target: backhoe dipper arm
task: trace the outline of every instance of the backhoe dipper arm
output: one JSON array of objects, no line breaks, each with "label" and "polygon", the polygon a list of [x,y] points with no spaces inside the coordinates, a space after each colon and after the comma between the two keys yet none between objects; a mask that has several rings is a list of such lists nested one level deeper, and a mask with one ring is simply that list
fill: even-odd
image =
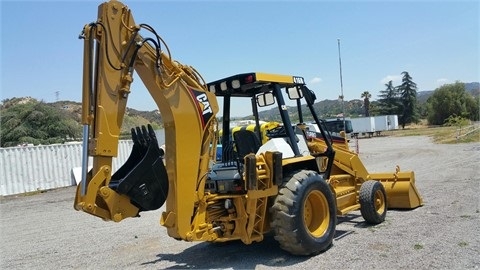
[{"label": "backhoe dipper arm", "polygon": [[[170,236],[178,238],[186,238],[181,232],[188,232],[195,203],[204,193],[201,182],[206,176],[210,162],[215,156],[212,149],[216,139],[215,135],[217,124],[215,116],[218,111],[218,105],[214,94],[209,92],[199,74],[191,67],[182,65],[172,59],[169,53],[164,53],[160,48],[162,40],[149,25],[136,25],[128,7],[116,0],[100,4],[97,22],[86,25],[81,35],[85,43],[84,53],[82,122],[84,126],[84,147],[83,178],[77,189],[74,208],[108,220],[120,221],[125,218],[138,216],[139,211],[152,210],[134,200],[129,192],[120,192],[121,180],[112,179],[112,158],[116,156],[120,131],[134,72],[138,74],[159,108],[164,123],[166,151],[164,168],[163,162],[153,161],[151,168],[160,168],[152,171],[150,178],[168,177],[168,195],[152,193],[152,189],[136,182],[136,176],[144,173],[137,168],[143,165],[148,156],[152,156],[150,148],[159,148],[152,130],[133,130],[132,135],[136,144],[128,161],[132,166],[118,170],[129,181],[128,188],[139,188],[143,196],[166,196],[166,210],[162,217],[162,222],[167,228]],[[142,28],[154,33],[154,38],[144,38],[138,34]],[[88,173],[88,155],[93,158],[92,168]],[[157,180],[146,179],[146,183],[152,183],[155,188]]]}]

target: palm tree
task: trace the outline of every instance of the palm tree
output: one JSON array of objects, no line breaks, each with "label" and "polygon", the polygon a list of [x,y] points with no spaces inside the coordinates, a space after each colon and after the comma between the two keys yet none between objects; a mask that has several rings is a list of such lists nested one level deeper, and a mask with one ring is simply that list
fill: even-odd
[{"label": "palm tree", "polygon": [[364,91],[361,95],[361,98],[363,98],[365,111],[365,116],[370,116],[370,101],[371,95],[368,91]]}]

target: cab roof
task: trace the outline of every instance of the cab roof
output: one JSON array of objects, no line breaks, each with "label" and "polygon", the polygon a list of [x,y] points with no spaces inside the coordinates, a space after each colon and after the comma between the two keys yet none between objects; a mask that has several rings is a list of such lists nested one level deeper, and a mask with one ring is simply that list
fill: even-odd
[{"label": "cab roof", "polygon": [[234,75],[229,77],[211,82],[207,84],[208,90],[218,96],[228,96],[251,97],[261,93],[268,92],[272,90],[270,86],[274,84],[279,84],[280,88],[289,87],[287,88],[303,85],[305,84],[303,77],[298,76],[274,74],[255,72],[247,73]]}]

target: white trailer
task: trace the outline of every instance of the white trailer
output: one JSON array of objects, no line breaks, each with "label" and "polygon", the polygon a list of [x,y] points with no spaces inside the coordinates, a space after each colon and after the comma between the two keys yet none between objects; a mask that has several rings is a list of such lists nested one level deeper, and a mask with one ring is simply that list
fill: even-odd
[{"label": "white trailer", "polygon": [[353,132],[351,133],[353,138],[354,137],[358,137],[359,135],[371,137],[373,136],[376,130],[374,117],[361,117],[359,118],[352,118],[350,119],[352,126]]},{"label": "white trailer", "polygon": [[387,115],[389,123],[389,124],[390,129],[388,130],[395,130],[399,128],[398,117],[398,115]]},{"label": "white trailer", "polygon": [[389,130],[389,125],[388,116],[386,115],[383,115],[379,116],[374,116],[375,127],[375,131],[377,136],[380,136],[380,133],[383,131]]},{"label": "white trailer", "polygon": [[398,129],[398,116],[396,115],[382,115],[380,116],[376,116],[374,117],[375,121],[375,129],[376,135],[378,135],[379,136],[382,131],[386,131]]}]

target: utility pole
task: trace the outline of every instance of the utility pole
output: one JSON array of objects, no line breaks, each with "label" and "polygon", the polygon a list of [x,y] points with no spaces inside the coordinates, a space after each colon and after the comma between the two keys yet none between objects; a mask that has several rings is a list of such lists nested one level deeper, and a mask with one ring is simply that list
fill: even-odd
[{"label": "utility pole", "polygon": [[339,97],[341,100],[342,113],[343,121],[343,129],[346,135],[345,111],[344,102],[343,86],[342,71],[341,55],[340,48],[340,39],[337,39],[338,46],[339,64],[340,76],[341,94]]}]

